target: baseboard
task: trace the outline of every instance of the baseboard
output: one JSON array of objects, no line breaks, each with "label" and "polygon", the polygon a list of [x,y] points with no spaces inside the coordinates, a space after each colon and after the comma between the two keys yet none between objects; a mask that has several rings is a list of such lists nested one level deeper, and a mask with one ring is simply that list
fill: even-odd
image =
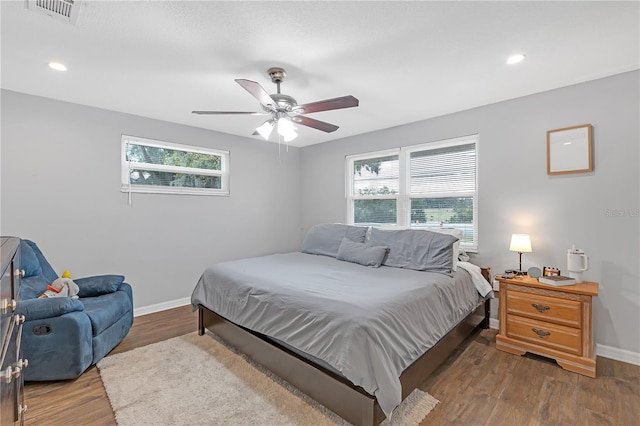
[{"label": "baseboard", "polygon": [[600,344],[596,344],[596,355],[604,357],[631,364],[640,366],[640,353],[630,351],[609,346]]},{"label": "baseboard", "polygon": [[191,297],[180,299],[170,301],[148,306],[137,308],[134,309],[134,317],[145,315],[166,310],[191,304]]},{"label": "baseboard", "polygon": [[489,323],[490,328],[493,329],[499,329],[499,320],[495,318],[490,318]]},{"label": "baseboard", "polygon": [[[601,344],[596,344],[596,355],[599,356],[631,364],[640,366],[640,353],[638,353]],[[489,324],[491,329],[499,329],[499,320],[495,318],[490,318],[490,322]]]}]

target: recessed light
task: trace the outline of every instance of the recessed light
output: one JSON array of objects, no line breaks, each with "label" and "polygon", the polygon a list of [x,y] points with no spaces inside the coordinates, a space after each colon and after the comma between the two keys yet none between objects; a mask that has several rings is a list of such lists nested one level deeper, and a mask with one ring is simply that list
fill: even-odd
[{"label": "recessed light", "polygon": [[65,65],[61,63],[55,62],[51,62],[47,65],[51,68],[58,71],[66,71],[67,69]]},{"label": "recessed light", "polygon": [[515,64],[520,62],[524,60],[525,56],[524,54],[517,54],[512,56],[511,56],[507,59],[506,63],[512,65],[510,64]]}]

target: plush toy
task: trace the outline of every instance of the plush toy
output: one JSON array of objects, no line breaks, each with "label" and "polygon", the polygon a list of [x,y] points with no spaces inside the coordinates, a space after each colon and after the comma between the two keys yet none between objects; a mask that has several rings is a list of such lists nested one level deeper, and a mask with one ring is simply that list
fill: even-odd
[{"label": "plush toy", "polygon": [[79,287],[71,279],[71,273],[67,270],[63,272],[62,277],[57,279],[51,284],[47,286],[47,290],[39,298],[65,297],[78,298]]}]

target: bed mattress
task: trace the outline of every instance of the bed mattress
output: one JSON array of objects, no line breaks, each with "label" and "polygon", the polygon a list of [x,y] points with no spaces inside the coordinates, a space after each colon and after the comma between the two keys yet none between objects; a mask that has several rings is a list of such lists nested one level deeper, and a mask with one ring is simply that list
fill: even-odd
[{"label": "bed mattress", "polygon": [[377,398],[379,405],[388,417],[401,400],[400,374],[412,363],[430,348],[484,299],[466,269],[458,268],[453,277],[443,274],[389,267],[372,268],[337,260],[331,257],[293,252],[219,263],[206,269],[194,289],[191,301],[194,309],[202,305],[236,324],[271,337],[324,362],[349,380]]}]

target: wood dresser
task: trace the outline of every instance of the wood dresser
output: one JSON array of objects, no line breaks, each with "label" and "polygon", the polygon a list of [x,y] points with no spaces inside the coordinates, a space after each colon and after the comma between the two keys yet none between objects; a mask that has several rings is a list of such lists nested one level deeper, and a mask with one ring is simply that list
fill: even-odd
[{"label": "wood dresser", "polygon": [[23,414],[25,410],[22,369],[26,367],[28,363],[22,356],[21,342],[22,330],[22,325],[25,319],[23,315],[14,314],[20,299],[20,280],[24,273],[20,266],[20,239],[3,237],[0,239],[1,245],[1,255],[2,275],[0,289],[0,312],[1,316],[0,327],[1,332],[0,341],[1,345],[0,362],[0,424],[4,425],[23,424]]},{"label": "wood dresser", "polygon": [[539,283],[537,279],[525,275],[507,279],[499,275],[495,278],[500,282],[499,295],[499,332],[496,338],[496,349],[520,355],[529,352],[555,359],[558,364],[565,369],[591,377],[596,377],[596,358],[594,349],[592,319],[592,297],[598,296],[598,283],[585,282],[567,286],[555,286]]}]

